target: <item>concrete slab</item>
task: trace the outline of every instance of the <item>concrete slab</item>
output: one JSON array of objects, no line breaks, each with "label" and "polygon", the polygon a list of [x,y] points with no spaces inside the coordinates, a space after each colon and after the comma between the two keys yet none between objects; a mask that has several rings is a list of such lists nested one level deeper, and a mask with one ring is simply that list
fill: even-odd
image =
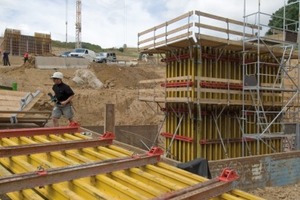
[{"label": "concrete slab", "polygon": [[35,59],[35,67],[41,69],[48,69],[59,68],[57,69],[64,68],[87,68],[90,62],[87,59],[83,58],[64,57],[53,57],[37,56]]}]

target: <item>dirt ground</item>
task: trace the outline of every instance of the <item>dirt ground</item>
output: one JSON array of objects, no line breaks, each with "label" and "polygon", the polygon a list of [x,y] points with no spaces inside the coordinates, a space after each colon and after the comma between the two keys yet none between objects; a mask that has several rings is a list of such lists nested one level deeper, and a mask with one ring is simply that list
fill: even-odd
[{"label": "dirt ground", "polygon": [[[161,78],[164,77],[164,65],[155,65],[144,63],[129,67],[113,64],[106,64],[92,63],[88,68],[89,71],[93,72],[96,76],[106,87],[98,89],[94,89],[87,84],[78,85],[72,80],[77,69],[63,69],[59,70],[64,74],[64,82],[70,85],[76,94],[73,101],[73,105],[75,110],[75,120],[83,126],[104,125],[104,118],[105,104],[115,104],[115,109],[116,125],[128,125],[157,124],[160,119],[155,111],[150,108],[157,105],[149,105],[138,100],[138,83],[140,80]],[[45,111],[51,111],[53,106],[47,94],[52,91],[53,82],[50,78],[55,69],[36,69],[33,65],[27,64],[23,65],[14,63],[14,58],[11,58],[12,66],[8,67],[0,66],[0,85],[4,85],[11,86],[12,82],[17,82],[19,91],[33,92],[40,90],[44,95],[34,107],[34,110]],[[61,124],[66,123],[64,120]]]},{"label": "dirt ground", "polygon": [[300,183],[297,184],[280,187],[267,187],[263,189],[258,189],[250,191],[248,191],[248,192],[260,197],[264,198],[268,200],[299,200],[300,198]]},{"label": "dirt ground", "polygon": [[[79,122],[82,126],[104,125],[104,118],[105,104],[110,103],[115,104],[115,109],[116,125],[133,125],[158,124],[162,122],[162,116],[157,114],[156,104],[147,104],[138,100],[138,82],[141,80],[161,78],[165,77],[165,68],[163,64],[147,63],[140,63],[135,66],[127,67],[123,66],[92,63],[88,68],[106,87],[99,89],[94,89],[87,85],[77,85],[73,80],[76,69],[64,69],[60,70],[64,75],[64,82],[70,85],[76,94],[73,103],[75,110],[75,120]],[[12,66],[8,67],[0,66],[0,85],[4,85],[11,86],[12,82],[17,82],[19,91],[33,92],[40,90],[44,95],[33,108],[34,110],[45,111],[51,111],[53,106],[47,94],[48,92],[52,92],[51,88],[53,83],[50,77],[55,70],[36,69],[34,65],[28,64],[22,65],[22,59],[19,57],[11,57]],[[300,183],[298,184],[281,187],[269,187],[262,189],[247,191],[263,198],[271,200],[293,200],[300,199]],[[67,124],[67,120],[62,120],[61,125]]]}]

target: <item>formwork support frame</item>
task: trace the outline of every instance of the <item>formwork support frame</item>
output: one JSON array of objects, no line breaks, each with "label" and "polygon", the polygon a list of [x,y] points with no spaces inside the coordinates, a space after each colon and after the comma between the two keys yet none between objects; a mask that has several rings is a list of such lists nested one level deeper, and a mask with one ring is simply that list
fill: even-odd
[{"label": "formwork support frame", "polygon": [[[188,95],[182,85],[176,88],[165,88],[166,95],[162,98],[152,98],[148,97],[140,98],[143,101],[154,101],[165,103],[171,113],[166,123],[168,130],[166,146],[167,148],[171,140],[175,140],[173,149],[186,150],[192,147],[190,152],[196,150],[196,156],[201,154],[213,157],[212,159],[220,159],[224,156],[217,153],[223,151],[221,143],[223,138],[225,142],[233,143],[234,149],[238,149],[238,153],[232,153],[233,156],[241,156],[241,152],[243,141],[251,141],[251,145],[255,146],[254,139],[242,138],[244,136],[240,130],[240,124],[236,122],[235,118],[228,119],[228,123],[220,122],[221,118],[227,120],[226,115],[235,115],[236,109],[240,109],[243,103],[242,98],[244,92],[243,85],[241,54],[246,51],[253,51],[253,45],[247,46],[244,51],[241,40],[236,40],[244,35],[248,37],[254,37],[255,33],[260,27],[254,24],[246,23],[198,11],[191,11],[174,19],[149,29],[138,34],[138,45],[140,51],[150,53],[166,53],[167,71],[166,81],[177,84],[176,82],[185,82],[180,78],[187,75],[192,75],[193,81],[193,87]],[[193,113],[194,119],[184,118],[182,127],[179,130],[177,136],[173,134],[178,125],[178,117],[181,113],[177,109],[183,108],[187,117],[187,109],[189,114]],[[224,139],[223,126],[229,132],[230,126],[234,128],[229,138]],[[216,117],[220,114],[215,114],[214,120],[211,115],[207,117],[201,117],[211,112],[220,113],[221,117],[217,121],[218,128],[216,125]],[[213,20],[223,23],[219,27],[205,22]],[[234,28],[238,26],[241,27],[247,27],[247,31],[239,31]],[[223,114],[220,111],[224,105],[227,113]],[[186,157],[191,157],[183,155],[179,160],[184,162]],[[222,32],[222,36],[213,35],[216,32]],[[270,94],[266,97],[271,98],[275,95]],[[187,48],[189,48],[189,53],[192,53],[193,57],[188,54]],[[183,143],[186,139],[189,143]],[[189,139],[194,138],[192,142]],[[219,154],[216,156],[211,156],[215,154]],[[233,108],[229,108],[232,104]],[[186,96],[192,94],[192,96]]]},{"label": "formwork support frame", "polygon": [[[299,66],[294,68],[298,75],[298,80],[295,82],[286,69],[288,66],[294,54],[294,49],[297,44],[298,48],[298,55],[297,59],[299,60],[299,41],[295,42],[293,41],[286,41],[286,36],[288,29],[286,26],[286,21],[285,10],[286,7],[295,3],[299,3],[299,1],[290,3],[289,5],[284,4],[283,24],[283,28],[269,27],[268,28],[276,29],[282,33],[282,40],[278,40],[267,38],[262,35],[263,31],[259,28],[255,37],[247,37],[245,33],[247,28],[244,25],[243,46],[243,91],[243,117],[242,115],[243,122],[242,126],[243,132],[243,138],[253,138],[257,140],[257,154],[260,154],[260,141],[270,148],[274,151],[273,145],[266,142],[264,138],[280,137],[285,138],[284,134],[272,133],[271,126],[276,125],[276,120],[280,120],[279,117],[284,114],[285,114],[289,106],[298,99],[297,103],[299,103]],[[273,63],[265,63],[262,58],[263,54],[268,53],[277,62],[276,66],[278,67],[277,73],[272,86],[265,86],[263,80],[263,76],[269,76],[271,81],[272,79],[271,74],[264,74],[263,70],[264,64],[275,64]],[[289,93],[289,98],[286,102],[282,97],[282,106],[272,111],[265,106],[261,96],[266,91],[274,93],[272,94],[280,93],[282,94]],[[253,85],[248,86],[249,82],[247,84],[247,74],[249,71],[246,57],[248,53],[246,45],[250,42],[257,46],[256,52],[256,61],[255,61],[253,74],[255,81],[252,80]],[[247,112],[252,112],[246,104],[246,100],[250,92],[253,102],[252,108],[257,118],[257,133],[248,133],[247,126]],[[261,21],[265,13],[261,12],[261,5],[260,0],[258,0],[258,12],[248,15],[246,12],[247,8],[247,0],[244,0],[244,24],[248,24],[249,18],[255,16],[257,21],[257,26],[262,28],[267,27]],[[284,84],[284,77],[288,77],[289,81],[291,81],[295,89],[288,89]],[[272,49],[273,47],[279,49],[282,54],[281,56],[274,54]],[[266,117],[267,112],[274,115],[271,119]],[[294,32],[299,40],[299,31],[294,31]],[[299,26],[299,20],[294,22]],[[243,140],[243,150],[244,148],[244,143],[248,140]],[[271,16],[275,18],[278,16]],[[283,124],[281,119],[281,124]],[[243,156],[245,155],[243,151]]]}]

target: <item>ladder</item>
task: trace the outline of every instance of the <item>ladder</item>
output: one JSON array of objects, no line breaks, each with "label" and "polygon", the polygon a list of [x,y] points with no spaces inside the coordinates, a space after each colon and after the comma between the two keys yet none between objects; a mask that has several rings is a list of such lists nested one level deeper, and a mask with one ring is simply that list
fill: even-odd
[{"label": "ladder", "polygon": [[280,61],[278,61],[279,66],[278,69],[276,76],[276,78],[274,82],[274,87],[278,80],[279,82],[280,80],[280,86],[283,87],[283,82],[280,78],[284,79],[284,78],[288,76],[290,78],[288,74],[289,69],[286,68],[286,63],[289,63],[290,60],[294,50],[294,46],[293,45],[283,46],[283,52]]},{"label": "ladder", "polygon": [[250,90],[251,100],[252,98],[253,105],[255,109],[257,119],[257,123],[259,126],[261,131],[261,135],[265,133],[266,133],[270,134],[270,130],[268,126],[268,122],[264,108],[262,102],[260,95],[260,93],[257,89],[256,91]]}]

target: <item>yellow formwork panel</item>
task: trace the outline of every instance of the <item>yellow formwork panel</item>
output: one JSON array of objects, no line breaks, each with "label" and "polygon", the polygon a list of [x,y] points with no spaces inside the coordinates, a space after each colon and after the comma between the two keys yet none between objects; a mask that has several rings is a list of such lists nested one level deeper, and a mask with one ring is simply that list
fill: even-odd
[{"label": "yellow formwork panel", "polygon": [[[186,76],[190,76],[194,84],[193,89],[189,92],[182,90],[177,92],[174,90],[167,92],[167,97],[178,98],[188,97],[195,103],[199,95],[200,99],[215,100],[213,101],[224,100],[231,102],[240,102],[232,112],[231,106],[219,106],[218,104],[209,106],[201,104],[199,109],[203,112],[215,112],[215,116],[220,115],[215,123],[212,116],[200,116],[197,106],[192,106],[194,112],[185,115],[180,125],[179,122],[181,113],[169,113],[166,122],[166,132],[174,134],[177,126],[179,126],[176,136],[177,135],[195,139],[192,143],[174,139],[170,149],[171,154],[170,157],[183,162],[189,161],[199,157],[203,157],[212,160],[222,159],[228,157],[232,158],[242,156],[242,151],[248,151],[249,154],[256,155],[259,148],[259,154],[264,154],[272,152],[270,146],[278,152],[280,152],[282,143],[280,139],[269,139],[266,143],[253,141],[248,142],[249,150],[246,146],[242,149],[242,133],[241,126],[242,122],[237,119],[241,118],[242,102],[243,98],[242,91],[234,90],[227,92],[220,92],[223,90],[212,88],[203,92],[201,86],[199,92],[197,89],[199,82],[197,82],[196,77],[201,77],[224,81],[229,80],[240,81],[242,84],[243,76],[242,54],[229,50],[202,46],[200,51],[200,47],[191,47],[183,49],[179,49],[166,54],[166,59],[174,58],[167,62],[166,73],[166,78],[170,78]],[[251,75],[256,75],[262,85],[270,86],[276,80],[280,83],[280,77],[276,77],[278,70],[278,65],[271,63],[276,63],[274,59],[269,56],[261,56],[261,66],[259,72],[257,68],[257,55],[253,53],[245,56],[246,64],[246,74]],[[282,92],[260,91],[260,95],[264,106],[273,106],[271,108],[280,111],[282,103]],[[247,116],[245,131],[247,133],[260,133],[262,130],[257,124],[256,116]],[[186,110],[188,102],[182,103],[170,103],[166,102],[166,107],[170,106],[175,109],[184,107]],[[252,98],[249,91],[245,91],[245,99],[246,105],[253,105]],[[280,132],[282,128],[280,124],[271,124],[270,131],[275,133]],[[218,142],[206,144],[199,144],[199,140],[219,140]],[[166,147],[168,148],[172,139],[166,138]],[[267,116],[267,121],[271,122],[274,116]],[[224,142],[224,146],[220,141],[220,134]],[[183,55],[192,55],[188,58]],[[184,56],[184,60],[179,58]]]},{"label": "yellow formwork panel", "polygon": [[[13,192],[6,195],[13,199],[53,199],[57,200],[64,199],[73,199],[77,200],[88,199],[124,199],[150,199],[172,191],[179,190],[192,185],[205,181],[205,178],[195,175],[162,162],[159,162],[155,165],[146,165],[143,167],[126,169],[128,170],[115,171],[111,173],[82,178],[71,181],[54,184],[39,188],[34,188],[34,190],[28,189],[18,192]],[[0,158],[0,175],[17,174],[35,171],[39,168],[50,169],[72,165],[77,165],[83,163],[89,163],[96,161],[124,157],[134,153],[114,145],[110,145],[106,147],[76,149],[70,150],[34,154],[23,156],[15,156],[8,158]],[[29,144],[44,143],[85,139],[88,137],[78,134],[65,134],[61,136],[54,135],[46,136],[23,137],[17,138],[1,138],[1,146],[7,146],[18,145],[18,142],[24,144]],[[236,195],[229,194],[223,194],[233,199]],[[239,195],[238,199],[244,199],[243,195]],[[223,196],[215,199],[224,199]]]}]

